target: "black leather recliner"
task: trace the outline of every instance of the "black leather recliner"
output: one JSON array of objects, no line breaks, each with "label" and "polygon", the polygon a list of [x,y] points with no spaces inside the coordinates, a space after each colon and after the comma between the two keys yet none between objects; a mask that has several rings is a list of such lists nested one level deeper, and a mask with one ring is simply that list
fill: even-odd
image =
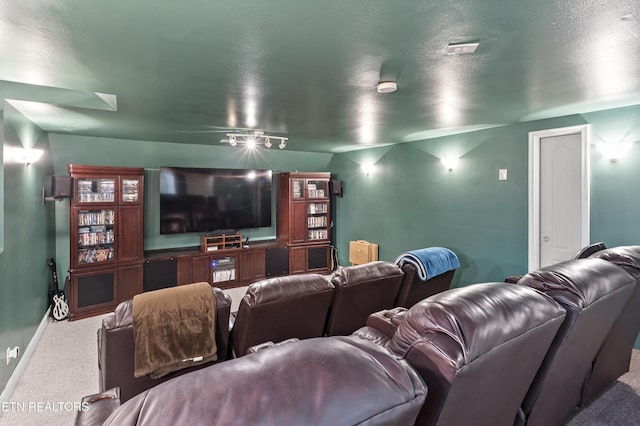
[{"label": "black leather recliner", "polygon": [[[148,376],[134,378],[135,362],[134,358],[135,346],[133,330],[132,299],[119,304],[113,313],[103,319],[101,328],[98,329],[97,337],[98,341],[98,363],[100,392],[116,387],[120,388],[120,400],[124,402],[143,391],[181,374],[210,365],[206,364],[177,371],[161,378],[153,379]],[[228,326],[231,306],[231,298],[220,289],[215,287],[212,290],[215,296],[216,308],[215,334],[218,358],[217,362],[227,359],[228,350],[229,330]]]},{"label": "black leather recliner", "polygon": [[640,332],[640,246],[622,246],[595,252],[590,257],[606,260],[619,266],[636,279],[636,286],[625,307],[615,322],[593,361],[588,380],[584,388],[581,405],[585,405],[611,385],[622,375],[629,371],[631,356],[637,337]]},{"label": "black leather recliner", "polygon": [[592,363],[611,328],[627,303],[636,285],[636,280],[621,268],[607,261],[589,258],[563,262],[528,273],[515,286],[528,286],[549,295],[567,310],[567,316],[558,334],[549,348],[544,361],[523,402],[517,424],[525,424],[529,426],[544,426],[560,424],[567,419],[580,404],[582,397],[582,390],[591,370]]},{"label": "black leather recliner", "polygon": [[359,265],[343,267],[334,272],[331,277],[331,281],[335,288],[334,293],[334,298],[330,311],[325,334],[329,336],[336,335],[348,335],[365,325],[367,319],[370,314],[393,307],[396,301],[404,275],[401,269],[392,263],[381,261],[377,261]]},{"label": "black leather recliner", "polygon": [[[395,359],[390,353],[379,346],[354,336],[315,338],[270,347],[254,353],[178,377],[144,392],[114,410],[103,425],[189,425],[193,424],[238,425],[330,425],[334,426],[371,425],[412,425],[424,401],[426,387],[414,370],[404,361]],[[76,424],[88,425],[87,421],[109,413],[110,406],[99,413],[92,408],[80,415]],[[101,405],[98,400],[95,409]]]},{"label": "black leather recliner", "polygon": [[406,360],[421,376],[429,388],[425,404],[418,417],[416,425],[512,425],[520,405],[550,345],[565,317],[566,311],[549,297],[532,289],[505,283],[484,283],[448,290],[425,299],[407,310],[399,308],[371,316],[368,322],[369,326],[356,331],[355,335],[382,345],[398,357]]},{"label": "black leather recliner", "polygon": [[334,287],[328,279],[318,274],[302,274],[266,279],[252,284],[248,287],[245,295],[241,301],[230,332],[231,345],[235,357],[244,356],[252,346],[269,341],[276,343],[291,338],[303,339],[322,336],[334,294]]}]

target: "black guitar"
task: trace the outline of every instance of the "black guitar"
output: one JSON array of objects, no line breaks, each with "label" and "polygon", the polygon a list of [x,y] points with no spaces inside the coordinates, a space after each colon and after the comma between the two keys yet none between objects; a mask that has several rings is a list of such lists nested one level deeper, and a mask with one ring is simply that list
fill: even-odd
[{"label": "black guitar", "polygon": [[59,289],[56,265],[54,258],[49,258],[48,265],[52,275],[52,283],[49,287],[49,303],[51,307],[50,314],[54,319],[59,321],[67,318],[69,313],[69,308],[65,298],[64,291]]}]

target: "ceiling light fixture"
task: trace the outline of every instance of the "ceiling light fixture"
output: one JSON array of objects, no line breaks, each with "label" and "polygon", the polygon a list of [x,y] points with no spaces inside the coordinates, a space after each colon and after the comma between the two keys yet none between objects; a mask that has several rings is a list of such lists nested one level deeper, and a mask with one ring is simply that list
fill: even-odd
[{"label": "ceiling light fixture", "polygon": [[258,147],[259,145],[263,145],[267,148],[272,148],[272,140],[280,140],[278,147],[283,150],[286,146],[286,142],[289,138],[284,137],[268,135],[261,131],[256,131],[250,134],[236,133],[228,133],[227,138],[220,141],[222,143],[227,143],[234,147],[240,144],[252,149]]},{"label": "ceiling light fixture", "polygon": [[397,82],[393,81],[385,81],[383,82],[379,82],[377,86],[377,92],[380,93],[391,93],[397,91]]}]

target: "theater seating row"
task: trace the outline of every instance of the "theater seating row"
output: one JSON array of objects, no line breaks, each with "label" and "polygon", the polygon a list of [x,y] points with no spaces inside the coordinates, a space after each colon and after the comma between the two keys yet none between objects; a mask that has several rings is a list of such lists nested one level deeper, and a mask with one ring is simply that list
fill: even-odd
[{"label": "theater seating row", "polygon": [[[301,339],[326,336],[347,335],[365,325],[368,314],[400,305],[406,307],[411,295],[435,293],[449,288],[454,271],[448,271],[425,282],[418,279],[414,265],[403,265],[402,269],[392,263],[379,261],[361,265],[339,268],[330,276],[315,274],[305,274],[279,277],[260,281],[249,286],[237,312],[231,313],[231,298],[218,288],[213,289],[216,301],[216,340],[218,356],[217,362],[245,355],[254,346],[268,341],[279,342],[293,337]],[[150,387],[181,374],[204,367],[202,365],[178,371],[161,378],[134,377],[134,358],[135,346],[133,329],[132,300],[118,304],[113,314],[104,319],[102,326],[98,331],[98,354],[100,391],[119,386],[121,400],[125,401]]]},{"label": "theater seating row", "polygon": [[408,309],[396,308],[369,315],[366,325],[349,336],[314,338],[273,346],[187,374],[143,392],[118,408],[116,390],[89,397],[87,401],[99,400],[78,418],[78,424],[89,424],[112,414],[105,424],[199,424],[388,424],[561,425],[577,408],[589,402],[628,369],[631,351],[640,327],[640,246],[605,249],[586,259],[572,260],[528,273],[514,283],[482,283],[449,290],[426,298]]}]

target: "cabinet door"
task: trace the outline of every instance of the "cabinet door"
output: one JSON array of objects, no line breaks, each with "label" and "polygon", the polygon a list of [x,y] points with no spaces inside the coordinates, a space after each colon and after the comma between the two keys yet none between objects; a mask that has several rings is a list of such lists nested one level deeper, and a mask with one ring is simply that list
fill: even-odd
[{"label": "cabinet door", "polygon": [[70,275],[70,292],[69,296],[70,310],[70,319],[75,319],[106,312],[113,310],[116,304],[117,293],[116,288],[116,270],[97,270],[99,271],[78,272],[72,271]]},{"label": "cabinet door", "polygon": [[261,250],[251,251],[241,252],[239,255],[239,265],[238,278],[240,281],[251,280],[258,280],[265,277],[265,252]]},{"label": "cabinet door", "polygon": [[192,283],[199,282],[212,282],[210,271],[210,259],[207,255],[193,258],[192,269]]},{"label": "cabinet door", "polygon": [[113,208],[99,208],[87,209],[83,208],[73,208],[71,215],[71,257],[72,267],[97,266],[115,262],[115,234],[114,230],[117,222],[116,213],[117,210]]},{"label": "cabinet door", "polygon": [[308,241],[312,241],[327,240],[329,237],[329,227],[330,223],[329,214],[329,205],[328,201],[320,201],[318,202],[309,202],[307,205],[307,215]]},{"label": "cabinet door", "polygon": [[307,270],[310,272],[320,272],[328,270],[329,264],[329,246],[321,246],[319,247],[308,247],[307,254]]},{"label": "cabinet door", "polygon": [[120,199],[118,203],[127,205],[130,204],[140,204],[144,201],[142,199],[143,187],[142,176],[121,176],[120,181]]},{"label": "cabinet door", "polygon": [[135,265],[120,267],[118,270],[118,280],[117,301],[120,302],[132,299],[134,295],[142,293],[143,289],[143,264],[137,264]]},{"label": "cabinet door", "polygon": [[307,247],[290,247],[289,254],[290,252],[290,267],[289,274],[295,274],[302,273],[306,272],[307,262]]},{"label": "cabinet door", "polygon": [[177,263],[177,285],[189,284],[194,282],[192,273],[193,267],[193,261],[191,257],[179,257]]},{"label": "cabinet door", "polygon": [[307,223],[306,204],[303,202],[293,202],[291,204],[292,218],[290,224],[291,243],[302,243],[306,242],[307,234]]},{"label": "cabinet door", "polygon": [[123,206],[119,208],[118,225],[118,239],[117,244],[118,260],[122,262],[142,260],[143,256],[143,209],[138,205],[133,205],[129,206]]},{"label": "cabinet door", "polygon": [[77,177],[75,180],[75,191],[73,200],[74,204],[79,205],[98,203],[100,204],[111,203],[116,204],[115,190],[117,180],[117,176],[101,176],[99,177]]}]

